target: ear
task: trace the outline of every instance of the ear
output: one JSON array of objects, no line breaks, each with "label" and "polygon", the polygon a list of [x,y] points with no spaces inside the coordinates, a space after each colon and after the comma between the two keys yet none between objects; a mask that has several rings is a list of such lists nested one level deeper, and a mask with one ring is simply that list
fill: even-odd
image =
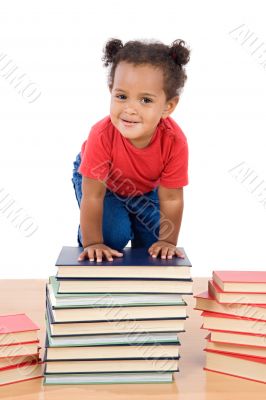
[{"label": "ear", "polygon": [[175,109],[179,101],[179,96],[174,96],[172,99],[168,100],[165,104],[164,110],[162,114],[162,118],[167,118]]}]

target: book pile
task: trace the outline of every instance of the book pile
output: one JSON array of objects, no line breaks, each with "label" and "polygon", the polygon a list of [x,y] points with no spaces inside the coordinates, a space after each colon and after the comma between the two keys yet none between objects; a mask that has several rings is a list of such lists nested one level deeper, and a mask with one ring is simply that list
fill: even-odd
[{"label": "book pile", "polygon": [[15,315],[8,315],[0,316],[0,386],[22,381],[38,378],[43,376],[42,369],[42,363],[39,357],[39,341],[37,335],[37,331],[40,329],[24,314],[17,314]]},{"label": "book pile", "polygon": [[58,269],[56,277],[51,276],[47,285],[47,333],[45,359],[45,384],[131,383],[152,382],[170,382],[173,378],[173,372],[178,371],[179,345],[178,333],[184,331],[184,324],[187,317],[186,304],[181,294],[192,294],[191,265],[187,257],[183,258],[175,257],[171,259],[152,258],[145,249],[126,247],[123,251],[123,257],[115,258],[111,261],[104,260],[100,262],[86,260],[79,262],[78,257],[82,250],[82,247],[63,247],[56,263]]},{"label": "book pile", "polygon": [[210,331],[207,337],[206,356],[206,365],[205,370],[213,371],[260,382],[266,383],[266,272],[262,271],[213,271],[213,279],[208,281],[208,291],[200,294],[196,295],[196,309],[202,310],[203,322],[202,328]]}]

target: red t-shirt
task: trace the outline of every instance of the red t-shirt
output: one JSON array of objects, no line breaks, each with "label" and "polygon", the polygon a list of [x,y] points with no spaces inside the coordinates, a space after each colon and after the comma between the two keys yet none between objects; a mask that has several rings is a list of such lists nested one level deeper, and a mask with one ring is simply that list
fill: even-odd
[{"label": "red t-shirt", "polygon": [[179,188],[188,184],[188,147],[186,137],[175,121],[170,117],[160,120],[148,146],[144,148],[137,148],[126,138],[117,129],[111,122],[110,116],[107,116],[92,126],[88,138],[83,144],[81,150],[81,163],[78,172],[85,176],[105,182],[107,188],[121,196],[137,196],[151,191],[159,185],[169,188]]}]

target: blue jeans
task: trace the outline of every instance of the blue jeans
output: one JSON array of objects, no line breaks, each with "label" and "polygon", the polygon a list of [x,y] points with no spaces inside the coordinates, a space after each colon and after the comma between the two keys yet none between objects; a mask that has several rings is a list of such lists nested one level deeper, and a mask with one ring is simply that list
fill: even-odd
[{"label": "blue jeans", "polygon": [[[160,205],[158,195],[158,188],[139,196],[122,196],[114,193],[106,187],[106,191],[103,206],[102,232],[104,244],[116,250],[121,251],[131,239],[131,246],[135,248],[138,247],[143,247],[147,249],[155,242],[159,240],[160,220]],[[79,207],[81,202],[82,194],[82,176],[78,171],[81,160],[80,152],[73,164],[74,165],[72,181],[76,197]],[[82,239],[81,230],[79,224],[77,237],[78,245],[82,247]]]}]

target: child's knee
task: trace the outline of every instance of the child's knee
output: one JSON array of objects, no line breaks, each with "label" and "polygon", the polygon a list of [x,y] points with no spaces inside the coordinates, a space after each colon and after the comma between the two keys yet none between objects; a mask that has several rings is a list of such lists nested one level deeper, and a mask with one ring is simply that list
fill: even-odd
[{"label": "child's knee", "polygon": [[131,239],[131,238],[130,234],[121,233],[120,235],[109,235],[106,237],[104,237],[104,244],[116,250],[120,250],[124,249],[124,248]]}]

